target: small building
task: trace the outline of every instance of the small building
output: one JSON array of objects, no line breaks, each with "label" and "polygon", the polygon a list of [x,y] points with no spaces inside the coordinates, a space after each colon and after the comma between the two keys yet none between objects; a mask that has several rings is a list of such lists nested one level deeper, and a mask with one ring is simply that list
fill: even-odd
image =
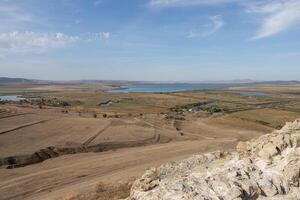
[{"label": "small building", "polygon": [[111,100],[106,100],[108,101],[101,102],[100,101],[99,106],[103,107],[107,107],[112,105],[113,103],[113,101]]}]

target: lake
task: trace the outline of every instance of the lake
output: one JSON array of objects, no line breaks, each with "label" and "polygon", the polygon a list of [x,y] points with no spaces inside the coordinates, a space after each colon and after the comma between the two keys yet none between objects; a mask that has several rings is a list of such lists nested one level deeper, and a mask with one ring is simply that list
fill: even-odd
[{"label": "lake", "polygon": [[219,83],[173,83],[160,83],[158,84],[135,84],[125,85],[115,89],[109,91],[109,92],[114,93],[124,93],[151,92],[162,93],[173,92],[188,91],[203,90],[222,89],[227,87],[240,86],[245,86],[250,84],[233,84],[227,83],[229,84]]}]

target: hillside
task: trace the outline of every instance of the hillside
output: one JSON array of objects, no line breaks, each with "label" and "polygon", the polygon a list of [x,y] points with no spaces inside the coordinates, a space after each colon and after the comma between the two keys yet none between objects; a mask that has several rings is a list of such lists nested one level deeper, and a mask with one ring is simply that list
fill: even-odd
[{"label": "hillside", "polygon": [[153,168],[149,170],[139,179],[134,183],[128,200],[139,200],[184,199],[205,199],[209,200],[222,199],[230,200],[255,199],[300,199],[300,190],[299,186],[300,176],[300,121],[298,120],[292,123],[287,123],[282,129],[247,142],[240,142],[237,146],[237,152],[216,152],[198,155],[193,156],[180,162],[169,163],[158,168]]},{"label": "hillside", "polygon": [[0,77],[0,85],[13,84],[31,84],[46,83],[46,81],[35,80],[31,79],[19,78],[14,78],[4,77]]}]

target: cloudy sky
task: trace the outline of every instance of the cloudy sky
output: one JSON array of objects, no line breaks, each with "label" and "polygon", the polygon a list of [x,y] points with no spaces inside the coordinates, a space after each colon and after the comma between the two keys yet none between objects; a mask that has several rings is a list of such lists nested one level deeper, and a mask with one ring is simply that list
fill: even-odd
[{"label": "cloudy sky", "polygon": [[0,76],[19,77],[54,80],[94,79],[182,81],[223,80],[242,79],[267,80],[300,80],[300,0],[0,0]]}]

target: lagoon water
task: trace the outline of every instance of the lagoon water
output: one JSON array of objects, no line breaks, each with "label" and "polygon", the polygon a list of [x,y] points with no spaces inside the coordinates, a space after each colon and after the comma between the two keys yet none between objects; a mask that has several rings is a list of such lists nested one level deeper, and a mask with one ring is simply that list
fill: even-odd
[{"label": "lagoon water", "polygon": [[15,101],[24,100],[25,98],[15,95],[0,95],[0,100],[5,101]]},{"label": "lagoon water", "polygon": [[175,92],[186,91],[205,90],[218,89],[222,89],[226,87],[239,86],[244,86],[247,84],[238,84],[210,83],[160,83],[158,84],[133,84],[122,86],[119,88],[110,91],[108,92],[117,93],[122,93],[143,92],[155,92],[160,93]]}]

